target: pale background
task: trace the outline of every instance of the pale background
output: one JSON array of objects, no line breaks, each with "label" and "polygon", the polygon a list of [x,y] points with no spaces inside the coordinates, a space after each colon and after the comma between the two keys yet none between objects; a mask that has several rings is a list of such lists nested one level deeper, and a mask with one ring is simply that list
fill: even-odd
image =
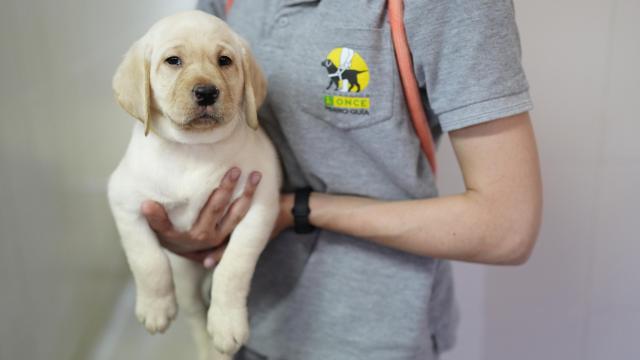
[{"label": "pale background", "polygon": [[[110,78],[125,49],[159,17],[193,6],[194,0],[168,1],[83,1],[79,0],[35,1],[5,0],[0,7],[0,336],[0,360],[29,359],[151,359],[188,358],[192,347],[180,324],[163,337],[148,337],[133,320],[131,288],[127,289],[128,273],[106,203],[104,189],[107,176],[123,153],[132,121],[112,101]],[[538,246],[527,265],[516,268],[456,264],[457,288],[463,314],[458,347],[443,359],[528,360],[548,359],[579,360],[640,359],[637,343],[640,335],[640,260],[639,210],[640,198],[640,118],[636,111],[640,97],[640,0],[515,0],[525,63],[536,107],[533,114],[541,155],[545,187],[544,221]],[[449,143],[444,141],[439,151],[442,193],[450,193],[463,189]]]}]

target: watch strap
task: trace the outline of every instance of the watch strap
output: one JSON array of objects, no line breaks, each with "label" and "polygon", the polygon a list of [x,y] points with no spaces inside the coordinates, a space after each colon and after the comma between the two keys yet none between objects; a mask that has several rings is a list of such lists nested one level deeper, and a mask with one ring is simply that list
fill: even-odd
[{"label": "watch strap", "polygon": [[295,191],[294,201],[294,205],[291,211],[294,219],[294,231],[299,234],[306,234],[311,232],[316,228],[309,222],[309,216],[311,212],[309,205],[309,201],[311,189],[307,187],[308,188],[299,189]]}]

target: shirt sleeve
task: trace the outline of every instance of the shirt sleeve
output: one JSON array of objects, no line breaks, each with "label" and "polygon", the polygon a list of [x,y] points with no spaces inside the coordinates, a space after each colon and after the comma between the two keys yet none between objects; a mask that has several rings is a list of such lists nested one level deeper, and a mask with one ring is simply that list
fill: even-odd
[{"label": "shirt sleeve", "polygon": [[444,132],[528,111],[532,108],[528,84],[521,63],[521,49],[512,0],[462,0],[458,1],[440,0],[405,0],[405,27],[414,62],[414,68],[420,89],[426,89],[427,109]]},{"label": "shirt sleeve", "polygon": [[226,15],[224,10],[226,1],[224,0],[198,0],[196,7],[198,9],[214,15],[222,19],[225,19]]}]

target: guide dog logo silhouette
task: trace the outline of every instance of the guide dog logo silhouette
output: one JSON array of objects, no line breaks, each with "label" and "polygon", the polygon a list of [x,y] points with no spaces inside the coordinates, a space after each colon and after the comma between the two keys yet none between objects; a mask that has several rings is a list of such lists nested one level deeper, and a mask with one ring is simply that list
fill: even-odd
[{"label": "guide dog logo silhouette", "polygon": [[360,55],[352,49],[344,47],[345,48],[335,48],[328,54],[326,59],[320,64],[327,70],[330,81],[326,89],[329,90],[333,84],[336,90],[342,92],[360,92],[366,88],[369,81],[368,68],[366,63]]}]

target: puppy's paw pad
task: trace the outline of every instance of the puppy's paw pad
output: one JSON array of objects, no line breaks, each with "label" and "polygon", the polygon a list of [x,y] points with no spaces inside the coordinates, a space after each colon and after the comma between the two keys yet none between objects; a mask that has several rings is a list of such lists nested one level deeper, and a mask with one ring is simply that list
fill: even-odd
[{"label": "puppy's paw pad", "polygon": [[246,308],[233,308],[212,306],[208,315],[208,330],[213,339],[213,345],[216,350],[223,354],[235,354],[248,339],[249,335],[249,328],[247,310]]},{"label": "puppy's paw pad", "polygon": [[177,313],[177,306],[175,296],[173,295],[158,297],[152,297],[138,296],[136,304],[136,315],[139,320],[152,335],[158,332],[162,333],[166,330],[171,322],[175,317]]}]

